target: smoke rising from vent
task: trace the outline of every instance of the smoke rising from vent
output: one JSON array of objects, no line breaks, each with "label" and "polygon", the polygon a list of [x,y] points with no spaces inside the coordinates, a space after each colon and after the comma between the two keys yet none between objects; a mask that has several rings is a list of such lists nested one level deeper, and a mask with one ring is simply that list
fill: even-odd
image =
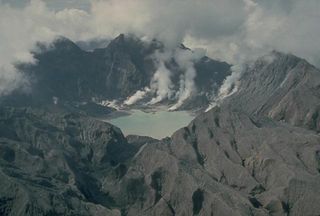
[{"label": "smoke rising from vent", "polygon": [[169,110],[175,110],[179,108],[183,105],[183,102],[193,95],[192,94],[196,93],[196,87],[194,81],[194,80],[196,76],[196,71],[194,67],[194,63],[204,56],[205,56],[205,50],[201,49],[197,49],[193,52],[187,49],[176,49],[174,56],[174,59],[177,63],[184,73],[181,77],[180,82],[180,87],[178,92],[177,93],[178,100],[176,104],[170,107]]},{"label": "smoke rising from vent", "polygon": [[237,92],[240,83],[239,79],[240,79],[243,72],[244,68],[243,69],[244,64],[238,64],[240,65],[235,65],[231,67],[232,72],[230,76],[227,77],[224,81],[217,94],[211,103],[207,108],[205,111],[206,112],[208,111],[214,107],[220,104],[223,99],[230,96],[236,92]]},{"label": "smoke rising from vent", "polygon": [[135,104],[139,101],[143,99],[146,95],[147,93],[151,91],[150,88],[146,87],[145,86],[144,90],[138,90],[135,94],[130,97],[125,101],[124,100],[124,104],[129,106]]},{"label": "smoke rising from vent", "polygon": [[232,66],[231,71],[232,69],[232,74],[226,78],[219,90],[217,99],[218,101],[223,99],[231,95],[237,91],[239,83],[239,78],[240,78],[243,71],[243,65],[234,65],[236,66]]},{"label": "smoke rising from vent", "polygon": [[[36,63],[30,53],[37,41],[51,42],[56,36],[61,35],[75,41],[93,38],[112,38],[121,33],[132,33],[140,37],[149,40],[156,38],[164,43],[166,51],[171,51],[182,43],[191,48],[201,47],[207,49],[209,57],[219,59],[235,65],[273,50],[277,50],[292,53],[306,59],[312,63],[319,66],[320,32],[318,25],[320,18],[320,1],[316,0],[303,1],[299,0],[287,0],[283,1],[273,0],[204,0],[200,1],[190,0],[165,0],[161,1],[155,0],[81,0],[81,4],[90,5],[88,10],[73,9],[70,4],[62,10],[52,10],[45,5],[44,1],[38,0],[32,0],[24,6],[14,7],[3,2],[12,2],[7,0],[0,2],[0,95],[6,94],[18,87],[26,87],[28,82],[19,73],[12,64],[20,61],[32,63]],[[171,91],[167,84],[165,89],[158,92],[158,101]],[[166,80],[157,84],[169,82],[168,76],[158,72],[157,78],[164,76]]]},{"label": "smoke rising from vent", "polygon": [[[155,74],[150,85],[152,91],[156,92],[156,96],[147,104],[155,104],[160,102],[166,99],[177,99],[177,103],[168,109],[175,110],[179,108],[187,98],[197,91],[196,90],[194,79],[196,76],[196,71],[194,67],[194,63],[205,55],[205,50],[201,49],[196,49],[194,52],[183,47],[178,47],[169,52],[168,51],[161,53],[155,53],[154,58],[155,61],[159,61],[158,64],[158,69]],[[175,61],[183,73],[180,78],[179,82],[180,86],[179,90],[176,92],[172,83],[171,79],[172,75],[170,71],[164,63],[172,61],[171,60]]]},{"label": "smoke rising from vent", "polygon": [[171,78],[171,73],[166,67],[164,61],[161,61],[157,70],[152,80],[151,85],[151,89],[155,92],[156,96],[157,97],[152,98],[152,100],[148,102],[149,106],[160,102],[164,100],[165,99],[170,99],[172,96],[172,90],[173,86],[170,76]]}]

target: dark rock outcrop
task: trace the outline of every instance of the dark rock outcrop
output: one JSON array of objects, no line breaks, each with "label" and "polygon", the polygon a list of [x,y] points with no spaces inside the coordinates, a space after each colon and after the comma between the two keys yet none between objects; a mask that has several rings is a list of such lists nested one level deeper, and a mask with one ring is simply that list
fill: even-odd
[{"label": "dark rock outcrop", "polygon": [[[261,215],[320,215],[320,136],[318,132],[318,115],[313,111],[319,108],[317,89],[319,77],[319,71],[302,60],[295,57],[276,53],[272,61],[258,60],[253,67],[247,69],[240,80],[239,91],[211,110],[196,117],[188,126],[177,131],[169,138],[158,140],[146,137],[132,136],[124,137],[119,129],[111,125],[81,114],[65,112],[47,112],[40,109],[5,107],[0,107],[0,214],[5,215],[139,215]],[[309,127],[311,120],[315,123],[316,127]],[[310,111],[313,117],[308,119]]]},{"label": "dark rock outcrop", "polygon": [[[60,105],[66,102],[71,103],[87,102],[107,100],[118,100],[123,102],[126,98],[133,95],[137,91],[151,86],[151,81],[158,67],[154,54],[163,52],[164,46],[161,42],[154,40],[150,42],[144,42],[134,36],[121,34],[113,40],[104,48],[98,48],[91,51],[85,51],[81,49],[73,42],[66,38],[61,37],[55,40],[50,46],[39,44],[37,50],[33,53],[37,63],[33,65],[19,65],[17,66],[24,75],[29,78],[31,91],[27,94],[16,92],[6,98],[6,104],[38,105],[44,105],[53,104],[54,98]],[[207,57],[203,57],[194,61],[194,67],[197,73],[194,82],[197,90],[193,96],[188,102],[184,109],[193,109],[206,106],[213,94],[221,85],[226,76],[230,75],[230,65],[224,62],[220,62]],[[172,58],[166,61],[166,67],[170,70],[174,91],[178,91],[180,86],[180,79],[185,71]],[[172,101],[164,101],[164,103],[174,103],[176,99]],[[193,52],[185,48],[176,48],[181,49]]]}]

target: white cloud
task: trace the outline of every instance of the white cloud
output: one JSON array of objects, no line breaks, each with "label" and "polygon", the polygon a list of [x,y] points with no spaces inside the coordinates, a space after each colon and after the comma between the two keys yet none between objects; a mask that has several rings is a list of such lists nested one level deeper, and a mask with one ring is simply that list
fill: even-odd
[{"label": "white cloud", "polygon": [[320,66],[320,36],[320,29],[317,27],[320,20],[320,1],[316,0],[301,1],[299,0],[285,0],[281,1],[273,0],[242,0],[245,4],[244,10],[246,15],[239,31],[231,34],[226,34],[223,38],[202,40],[194,37],[187,36],[187,42],[193,46],[207,47],[210,56],[227,61],[234,64],[238,64],[248,59],[253,59],[266,53],[272,50],[276,50],[284,52],[292,53],[300,57],[305,58],[315,65]]},{"label": "white cloud", "polygon": [[[234,33],[239,29],[244,17],[244,2],[237,0],[205,0],[201,1],[187,0],[182,1],[178,0],[164,0],[160,1],[156,0],[107,0],[105,1],[93,0],[91,12],[93,16],[93,22],[99,29],[99,34],[109,34],[116,35],[120,33],[133,33],[151,38],[155,37],[164,42],[169,47],[174,47],[183,41],[187,34],[197,38],[205,38],[209,39],[222,37],[226,34],[230,34]],[[228,16],[224,16],[227,12]]]},{"label": "white cloud", "polygon": [[35,44],[39,41],[44,42],[50,42],[58,35],[64,35],[71,38],[77,38],[79,33],[85,32],[86,27],[81,25],[86,20],[88,15],[83,11],[73,9],[61,11],[56,13],[47,9],[46,5],[41,0],[34,0],[24,8],[14,8],[7,5],[0,5],[0,87],[0,95],[8,94],[9,93],[16,88],[26,88],[28,83],[27,79],[20,74],[14,66],[14,64],[21,62],[36,63],[30,51],[34,49]]},{"label": "white cloud", "polygon": [[183,43],[193,48],[200,47],[207,49],[209,56],[235,64],[242,62],[247,59],[254,58],[273,49],[292,53],[305,58],[315,64],[319,65],[320,33],[318,26],[320,19],[320,0],[303,1],[299,0],[203,0],[199,1],[191,0],[97,0],[88,1],[81,0],[81,5],[87,5],[91,2],[91,8],[86,11],[71,8],[76,1],[70,0],[64,10],[56,11],[48,9],[42,0],[31,0],[27,6],[13,8],[5,4],[0,4],[0,94],[5,94],[17,87],[22,83],[26,83],[11,64],[18,61],[35,62],[30,52],[33,48],[36,41],[43,41],[50,42],[58,35],[62,35],[74,40],[84,40],[92,38],[113,37],[121,33],[133,33],[144,38],[157,38],[165,43],[168,50],[175,48],[178,44]]}]

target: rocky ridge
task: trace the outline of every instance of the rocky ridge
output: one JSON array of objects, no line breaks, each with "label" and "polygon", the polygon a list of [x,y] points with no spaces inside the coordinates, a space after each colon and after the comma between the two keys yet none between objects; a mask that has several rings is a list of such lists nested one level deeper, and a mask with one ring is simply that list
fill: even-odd
[{"label": "rocky ridge", "polygon": [[1,174],[0,213],[4,215],[246,215],[320,215],[320,141],[318,117],[308,118],[309,114],[317,112],[319,106],[318,83],[320,74],[318,69],[297,57],[280,53],[274,53],[271,60],[262,58],[243,71],[237,92],[227,98],[218,106],[196,117],[188,126],[177,131],[171,137],[160,140],[136,136],[124,137],[118,128],[85,115],[65,113],[50,113],[37,109],[2,107],[0,111],[0,160]]},{"label": "rocky ridge", "polygon": [[[11,105],[16,104],[39,106],[47,106],[58,102],[60,105],[71,104],[76,107],[84,103],[100,103],[104,101],[117,101],[120,105],[127,99],[132,96],[138,91],[144,91],[147,87],[151,89],[140,104],[145,104],[153,98],[155,98],[158,90],[152,88],[156,73],[160,66],[159,59],[156,55],[172,55],[171,57],[167,57],[163,60],[165,69],[169,71],[169,77],[171,84],[168,83],[172,96],[165,97],[158,102],[158,105],[165,104],[171,106],[176,103],[178,99],[176,95],[180,87],[184,85],[181,80],[185,75],[187,69],[178,64],[174,57],[174,54],[169,54],[162,43],[156,40],[148,42],[140,40],[134,36],[121,34],[113,40],[104,48],[97,48],[91,51],[82,50],[79,46],[70,40],[62,37],[58,38],[50,45],[38,44],[38,48],[33,53],[37,63],[17,66],[24,75],[30,79],[30,90],[27,94],[22,92],[17,91],[2,100]],[[197,59],[191,60],[185,60],[195,72],[193,92],[187,100],[182,104],[181,109],[186,109],[190,110],[206,107],[225,78],[231,73],[229,64],[211,59],[205,55]],[[191,50],[182,45],[176,48],[177,53],[184,53],[180,55],[193,55]],[[159,72],[161,77],[163,72]]]}]

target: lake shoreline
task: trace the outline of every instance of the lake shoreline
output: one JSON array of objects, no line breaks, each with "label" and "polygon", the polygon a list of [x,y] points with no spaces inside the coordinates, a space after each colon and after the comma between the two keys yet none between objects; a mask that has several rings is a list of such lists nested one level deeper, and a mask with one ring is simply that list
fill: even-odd
[{"label": "lake shoreline", "polygon": [[120,128],[125,136],[130,135],[135,135],[152,137],[157,139],[161,139],[170,136],[177,130],[188,125],[195,117],[195,113],[186,111],[169,111],[166,109],[133,109],[129,110],[119,110],[112,113],[105,118],[99,120],[101,120],[110,123]]}]

